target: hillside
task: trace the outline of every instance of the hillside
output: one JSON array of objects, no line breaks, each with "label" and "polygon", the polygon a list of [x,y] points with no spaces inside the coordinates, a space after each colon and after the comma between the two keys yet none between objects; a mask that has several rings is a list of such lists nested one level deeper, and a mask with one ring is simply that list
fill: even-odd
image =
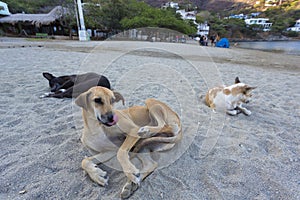
[{"label": "hillside", "polygon": [[[237,11],[241,10],[257,8],[258,10],[262,9],[266,9],[268,7],[264,5],[269,3],[267,2],[272,2],[272,0],[259,0],[261,1],[255,0],[179,0],[173,2],[177,2],[182,5],[182,4],[186,4],[188,2],[196,6],[202,10],[215,11],[213,12],[224,11]],[[276,5],[288,3],[293,4],[293,9],[300,9],[300,1],[296,0],[273,0],[274,4],[272,5]],[[158,7],[163,3],[165,3],[169,1],[167,0],[146,0],[144,1],[153,6]]]},{"label": "hillside", "polygon": [[[218,12],[222,13],[223,11],[228,12],[228,11],[233,12],[238,12],[241,10],[251,10],[256,9],[254,10],[261,11],[274,6],[270,6],[268,7],[264,5],[270,2],[276,2],[272,5],[277,5],[282,4],[284,8],[288,7],[292,9],[300,9],[300,0],[137,0],[140,1],[145,2],[154,7],[160,7],[164,3],[172,1],[174,2],[178,2],[180,6],[184,7],[189,4],[193,6],[197,6],[201,10],[207,10],[213,12]],[[9,6],[9,8],[12,13],[22,12],[24,11],[30,13],[44,12],[47,13],[53,7],[57,5],[65,5],[69,3],[73,4],[75,2],[72,0],[29,0],[25,1],[13,0],[7,0],[5,1]],[[84,2],[95,2],[95,0],[81,0]],[[97,2],[107,2],[104,0],[97,0]],[[127,0],[118,0],[121,2]]]},{"label": "hillside", "polygon": [[[186,4],[188,1],[202,10],[209,10],[213,11],[226,10],[232,8],[246,8],[251,7],[255,4],[256,0],[191,0],[187,1],[178,1],[180,5],[181,4]],[[159,7],[162,4],[168,2],[168,0],[146,0],[147,3],[155,7]]]},{"label": "hillside", "polygon": [[[191,10],[196,8],[200,11],[197,15],[197,20],[202,21],[206,21],[210,26],[210,31],[231,38],[261,38],[256,27],[247,28],[244,22],[240,20],[226,20],[224,17],[234,14],[242,13],[247,14],[254,12],[260,12],[260,17],[264,17],[268,18],[272,24],[272,30],[265,35],[282,35],[290,37],[298,37],[299,33],[287,33],[286,29],[294,25],[296,20],[300,18],[300,0],[173,0],[174,2],[178,2],[180,7]],[[102,9],[96,9],[92,6],[86,8],[85,19],[86,27],[93,29],[104,28],[110,30],[125,30],[133,28],[150,26],[166,28],[171,28],[177,31],[188,34],[194,34],[196,31],[196,27],[179,20],[175,16],[173,12],[166,11],[158,8],[164,3],[171,1],[171,0],[115,0],[111,1],[103,0],[81,0],[84,2],[102,2]],[[52,8],[57,5],[62,5],[71,8],[70,10],[74,10],[74,0],[29,0],[25,1],[13,0],[6,0],[10,9],[11,13],[18,13],[22,12],[29,13],[47,13]],[[77,28],[75,18],[67,18],[69,27]],[[272,6],[270,2],[274,2]]]}]

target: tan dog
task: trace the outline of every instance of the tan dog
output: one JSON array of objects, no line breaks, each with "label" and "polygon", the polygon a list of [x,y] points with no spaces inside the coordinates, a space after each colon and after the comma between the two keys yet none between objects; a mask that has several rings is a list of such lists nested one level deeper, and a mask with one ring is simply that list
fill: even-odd
[{"label": "tan dog", "polygon": [[235,82],[235,84],[230,86],[221,86],[210,89],[207,93],[205,98],[206,104],[210,107],[215,111],[216,109],[218,110],[222,109],[226,110],[226,113],[230,115],[236,115],[242,112],[246,115],[251,115],[251,111],[242,106],[243,103],[247,103],[249,102],[252,95],[251,93],[253,89],[257,88],[255,87],[251,87],[243,83],[241,83],[238,77],[236,77]]},{"label": "tan dog", "polygon": [[[82,113],[84,124],[83,134],[81,140],[94,154],[94,156],[83,159],[82,163],[82,167],[88,174],[93,181],[103,186],[107,184],[108,180],[107,173],[101,169],[97,167],[97,164],[106,162],[116,155],[119,162],[128,180],[122,190],[121,195],[122,198],[127,198],[137,189],[141,181],[157,167],[157,163],[150,157],[149,152],[158,151],[163,151],[171,149],[182,137],[181,124],[180,120],[177,114],[169,108],[166,104],[154,99],[147,99],[144,106],[136,106],[123,110],[115,110],[113,107],[114,103],[122,100],[124,105],[124,100],[121,94],[99,86],[92,88],[78,97],[75,102],[78,106],[82,107]],[[136,157],[142,162],[142,169],[138,169],[131,161],[129,152],[135,152]]]}]

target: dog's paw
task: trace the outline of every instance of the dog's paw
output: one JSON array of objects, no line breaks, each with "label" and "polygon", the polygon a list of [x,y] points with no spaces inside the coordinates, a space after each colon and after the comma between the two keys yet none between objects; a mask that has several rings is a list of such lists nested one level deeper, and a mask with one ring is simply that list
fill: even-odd
[{"label": "dog's paw", "polygon": [[252,114],[250,110],[244,110],[244,114],[248,116],[250,116]]},{"label": "dog's paw", "polygon": [[82,160],[82,167],[87,173],[92,180],[102,186],[103,186],[107,185],[108,181],[108,179],[107,172],[97,167],[97,165],[92,162],[90,158],[86,158]]},{"label": "dog's paw", "polygon": [[50,97],[51,94],[55,94],[52,92],[49,92],[45,93],[43,95],[39,96],[39,98],[43,98]]},{"label": "dog's paw", "polygon": [[141,127],[138,131],[137,133],[138,135],[139,136],[143,138],[143,137],[147,137],[149,135],[150,131],[147,127]]},{"label": "dog's paw", "polygon": [[91,171],[87,171],[88,174],[92,180],[102,186],[104,186],[108,184],[108,179],[109,179],[106,172],[102,170],[99,168],[95,167],[95,169]]},{"label": "dog's paw", "polygon": [[40,98],[44,98],[49,97],[49,94],[51,93],[45,93],[42,95],[38,97]]},{"label": "dog's paw", "polygon": [[126,176],[134,183],[138,185],[140,185],[141,179],[141,175],[138,171],[137,173],[127,173]]},{"label": "dog's paw", "polygon": [[237,110],[227,110],[227,114],[234,116],[238,114]]},{"label": "dog's paw", "polygon": [[44,98],[48,97],[44,94],[45,95],[40,95],[39,98]]},{"label": "dog's paw", "polygon": [[122,199],[126,199],[128,198],[138,189],[139,185],[134,183],[130,181],[126,182],[126,183],[122,189],[121,193],[120,195]]}]

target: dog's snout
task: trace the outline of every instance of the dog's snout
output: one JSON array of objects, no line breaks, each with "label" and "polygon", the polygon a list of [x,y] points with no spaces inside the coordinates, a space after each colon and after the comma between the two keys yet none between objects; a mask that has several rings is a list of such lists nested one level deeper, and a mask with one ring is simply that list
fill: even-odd
[{"label": "dog's snout", "polygon": [[99,121],[103,124],[107,126],[112,126],[116,124],[118,120],[118,116],[112,112],[107,112],[106,114],[102,115],[101,116],[100,121],[98,117],[97,117]]},{"label": "dog's snout", "polygon": [[105,120],[107,122],[113,122],[114,120],[114,116],[112,112],[109,112],[103,115],[101,115],[101,118]]},{"label": "dog's snout", "polygon": [[115,119],[113,119],[113,116],[114,118],[113,113],[109,113],[108,116],[108,121],[111,122]]}]

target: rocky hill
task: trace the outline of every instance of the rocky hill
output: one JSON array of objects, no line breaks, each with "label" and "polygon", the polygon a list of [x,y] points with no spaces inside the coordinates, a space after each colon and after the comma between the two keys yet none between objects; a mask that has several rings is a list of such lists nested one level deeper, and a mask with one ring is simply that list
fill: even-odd
[{"label": "rocky hill", "polygon": [[200,9],[212,11],[221,11],[236,10],[253,8],[256,2],[256,0],[200,0],[202,1],[196,0],[191,0],[191,2],[199,7]]},{"label": "rocky hill", "polygon": [[[182,5],[184,4],[191,3],[196,6],[202,10],[215,11],[215,12],[220,11],[232,11],[236,10],[237,11],[243,9],[251,9],[255,7],[267,8],[264,5],[269,3],[274,5],[282,3],[291,2],[297,2],[296,0],[179,0],[173,2],[177,2]],[[158,7],[162,5],[162,4],[171,1],[169,0],[143,0],[147,3],[153,6]],[[298,1],[299,2],[294,4],[297,6],[295,7],[300,9],[300,1]]]}]

